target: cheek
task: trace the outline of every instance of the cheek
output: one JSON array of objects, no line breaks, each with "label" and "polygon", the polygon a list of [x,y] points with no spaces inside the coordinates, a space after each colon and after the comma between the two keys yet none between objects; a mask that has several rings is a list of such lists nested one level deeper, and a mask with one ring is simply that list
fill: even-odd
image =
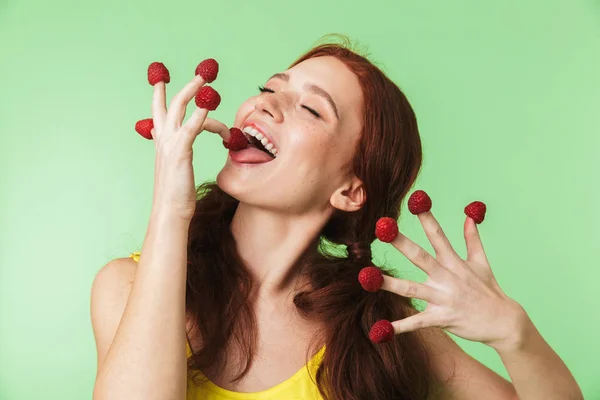
[{"label": "cheek", "polygon": [[320,127],[306,125],[299,129],[295,130],[294,136],[290,143],[290,147],[296,150],[294,155],[296,160],[294,162],[314,168],[324,173],[329,174],[330,172],[339,171],[341,165],[347,162],[349,151],[349,143],[340,143],[336,138],[339,134],[325,131]]},{"label": "cheek", "polygon": [[324,132],[316,127],[309,124],[301,124],[294,127],[290,131],[295,133],[290,137],[291,146],[300,152],[312,154],[316,156],[317,154],[329,152],[331,148],[331,144],[327,139],[328,132]]},{"label": "cheek", "polygon": [[349,166],[354,156],[354,150],[353,143],[337,131],[336,135],[332,135],[329,139],[322,144],[322,151],[324,154],[325,160],[325,164],[324,168],[329,170],[336,171],[345,170],[347,166]]}]

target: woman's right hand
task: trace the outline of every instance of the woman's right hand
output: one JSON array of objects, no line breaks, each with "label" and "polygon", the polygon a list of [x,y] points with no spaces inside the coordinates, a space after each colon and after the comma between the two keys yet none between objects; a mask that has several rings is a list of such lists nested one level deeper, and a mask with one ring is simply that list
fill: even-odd
[{"label": "woman's right hand", "polygon": [[208,110],[204,108],[196,108],[191,117],[183,124],[187,105],[202,86],[207,82],[198,74],[171,100],[168,111],[166,107],[166,83],[161,81],[155,84],[152,106],[153,123],[154,127],[151,132],[156,147],[155,176],[153,200],[153,212],[167,212],[170,217],[180,218],[186,221],[190,221],[194,214],[196,202],[196,191],[192,161],[193,157],[193,144],[195,139],[202,130],[206,130],[220,134],[224,141],[229,141],[229,129],[222,122],[207,118]]}]

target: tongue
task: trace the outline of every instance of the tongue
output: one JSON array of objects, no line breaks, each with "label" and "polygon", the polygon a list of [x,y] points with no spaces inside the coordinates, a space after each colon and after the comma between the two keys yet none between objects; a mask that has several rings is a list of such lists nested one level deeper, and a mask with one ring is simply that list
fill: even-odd
[{"label": "tongue", "polygon": [[275,158],[273,157],[263,151],[258,149],[255,145],[249,144],[247,148],[239,151],[235,151],[236,157],[236,161],[244,163],[263,163],[271,161]]}]

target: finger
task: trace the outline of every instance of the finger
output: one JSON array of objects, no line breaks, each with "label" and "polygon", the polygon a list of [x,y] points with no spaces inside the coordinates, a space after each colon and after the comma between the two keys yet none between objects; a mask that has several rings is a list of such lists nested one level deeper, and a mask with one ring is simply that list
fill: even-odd
[{"label": "finger", "polygon": [[407,237],[400,233],[398,234],[391,244],[404,255],[416,266],[422,270],[430,276],[438,275],[444,270],[435,259],[426,251]]},{"label": "finger", "polygon": [[[166,114],[166,85],[164,81],[162,81],[155,84],[153,90],[152,111],[152,115],[154,126],[161,130],[164,125],[165,118]],[[153,138],[157,138],[156,137],[153,133]]]},{"label": "finger", "polygon": [[458,259],[460,258],[453,248],[439,223],[430,211],[418,214],[418,217],[428,238],[432,245],[437,256],[440,256],[446,258],[453,258]]},{"label": "finger", "polygon": [[178,129],[181,125],[186,113],[186,109],[187,105],[196,94],[201,86],[205,84],[204,78],[200,75],[196,75],[189,83],[185,85],[183,89],[176,95],[172,98],[166,117],[165,123],[170,126],[174,126]]},{"label": "finger", "polygon": [[488,262],[480,236],[478,230],[477,225],[471,217],[467,217],[465,221],[464,228],[464,236],[466,244],[467,250],[467,260],[487,264]]},{"label": "finger", "polygon": [[206,118],[204,124],[203,129],[213,133],[216,133],[220,135],[224,141],[228,142],[230,138],[230,131],[228,127],[220,121],[210,118]]},{"label": "finger", "polygon": [[204,108],[196,108],[192,115],[181,129],[182,145],[186,148],[191,148],[194,141],[198,134],[202,131],[202,127],[206,119],[208,112],[208,110]]},{"label": "finger", "polygon": [[439,326],[434,319],[427,311],[423,311],[411,316],[405,318],[400,320],[394,321],[391,323],[394,329],[394,334],[398,334],[415,331],[420,329]]},{"label": "finger", "polygon": [[383,275],[384,279],[381,289],[406,297],[420,299],[429,302],[440,304],[440,294],[433,288],[417,282],[392,277],[387,275]]}]

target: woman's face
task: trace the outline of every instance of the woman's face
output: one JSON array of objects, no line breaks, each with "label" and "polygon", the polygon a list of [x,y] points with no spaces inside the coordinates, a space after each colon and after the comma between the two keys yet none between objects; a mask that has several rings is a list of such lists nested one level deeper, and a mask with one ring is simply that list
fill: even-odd
[{"label": "woman's face", "polygon": [[303,213],[328,209],[333,205],[338,208],[344,208],[338,200],[349,186],[358,180],[351,173],[351,162],[362,127],[363,97],[357,76],[348,69],[344,63],[329,55],[306,60],[286,71],[270,78],[259,93],[242,104],[236,115],[234,125],[250,135],[261,131],[278,152],[274,159],[255,148],[247,149],[228,155],[226,164],[217,176],[217,182],[220,188],[241,202],[286,213]]}]

